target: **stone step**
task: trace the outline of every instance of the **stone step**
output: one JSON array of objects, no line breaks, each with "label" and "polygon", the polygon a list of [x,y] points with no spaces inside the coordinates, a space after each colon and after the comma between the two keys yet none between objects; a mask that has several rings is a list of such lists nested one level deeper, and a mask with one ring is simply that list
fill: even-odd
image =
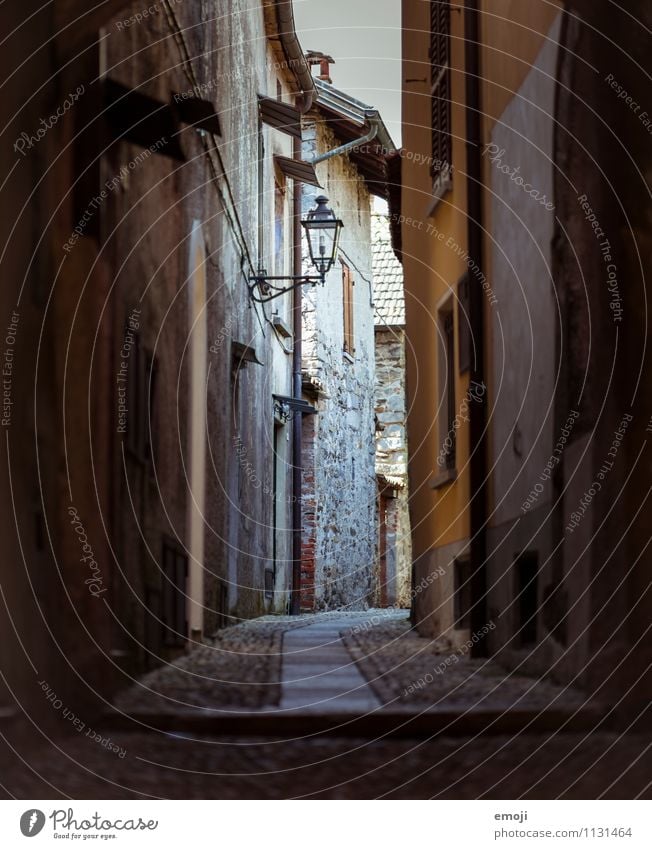
[{"label": "stone step", "polygon": [[417,738],[440,736],[459,736],[570,733],[611,730],[610,724],[602,722],[604,714],[594,708],[571,712],[550,709],[542,711],[439,710],[416,715],[380,708],[369,711],[320,712],[298,711],[294,707],[287,711],[274,707],[255,711],[187,711],[171,713],[141,713],[126,715],[113,712],[104,715],[98,727],[107,730],[169,732],[217,736],[254,736],[283,738],[313,735],[371,738],[381,736]]}]

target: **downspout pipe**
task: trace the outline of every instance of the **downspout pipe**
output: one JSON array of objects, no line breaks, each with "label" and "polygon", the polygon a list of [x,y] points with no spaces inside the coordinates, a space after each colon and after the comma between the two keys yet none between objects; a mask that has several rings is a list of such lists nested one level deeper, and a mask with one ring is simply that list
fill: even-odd
[{"label": "downspout pipe", "polygon": [[367,116],[370,124],[370,130],[365,136],[342,145],[318,156],[313,157],[309,160],[310,164],[315,165],[327,160],[335,156],[346,153],[350,150],[357,148],[373,140],[378,134],[379,129],[378,124],[379,116],[375,110],[372,115]]},{"label": "downspout pipe", "polygon": [[[470,279],[469,313],[474,350],[470,379],[485,386],[485,372],[484,293],[481,284],[483,269],[483,188],[481,142],[481,118],[482,114],[481,91],[479,21],[478,0],[465,0],[464,12],[466,153],[467,175],[467,243],[470,268],[476,269]],[[486,540],[487,518],[486,498],[487,462],[486,452],[487,394],[485,390],[480,400],[470,406],[470,514],[471,598],[470,625],[472,634],[481,633],[487,622],[487,545]],[[471,649],[472,657],[486,657],[488,653],[486,641],[479,639]]]},{"label": "downspout pipe", "polygon": [[295,75],[303,96],[301,102],[296,104],[303,115],[309,110],[315,97],[315,85],[310,66],[305,57],[300,43],[296,34],[292,0],[273,0],[275,8],[278,27],[278,36],[287,60],[289,68]]},{"label": "downspout pipe", "polygon": [[[290,603],[290,614],[299,615],[301,608],[302,524],[302,414],[296,410],[293,415],[292,454],[292,489],[293,493],[292,514],[292,583]],[[293,396],[300,399],[302,395],[302,291],[300,286],[293,289],[293,307],[292,311],[293,323]],[[302,183],[295,179],[293,186],[293,273],[296,277],[302,273],[302,229],[301,224],[302,202]],[[293,158],[301,159],[301,139],[293,138]]]},{"label": "downspout pipe", "polygon": [[[278,36],[289,67],[296,79],[300,90],[295,105],[301,114],[305,114],[311,107],[316,96],[316,89],[312,73],[296,34],[292,1],[288,0],[272,0],[276,15]],[[302,529],[302,414],[295,411],[292,421],[292,489],[293,495],[292,518],[292,581],[290,597],[290,613],[297,616],[300,612],[301,598]],[[292,393],[295,398],[302,398],[302,296],[301,287],[297,287],[293,293],[292,321],[293,327]],[[302,202],[302,184],[296,179],[293,184],[293,275],[297,276],[302,273],[302,231],[301,224]],[[301,159],[301,139],[293,138],[293,158]]]}]

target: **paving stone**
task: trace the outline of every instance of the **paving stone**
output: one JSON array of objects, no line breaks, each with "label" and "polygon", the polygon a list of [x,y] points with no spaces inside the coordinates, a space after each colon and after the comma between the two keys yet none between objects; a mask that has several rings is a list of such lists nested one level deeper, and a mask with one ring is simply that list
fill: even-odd
[{"label": "paving stone", "polygon": [[357,623],[343,632],[343,641],[358,664],[381,702],[392,709],[406,712],[430,710],[507,710],[539,711],[549,708],[571,712],[590,703],[585,696],[576,688],[559,686],[546,679],[539,679],[507,671],[491,660],[472,659],[466,654],[454,649],[447,639],[426,639],[417,635],[406,618],[397,617],[392,621]]},{"label": "paving stone", "polygon": [[[317,707],[324,713],[341,712],[362,712],[378,707],[378,700],[344,646],[339,632],[353,621],[350,617],[341,619],[333,618],[326,622],[320,622],[286,634],[283,641],[283,656],[281,677],[282,695],[280,709],[288,709],[312,711]],[[361,623],[368,621],[370,614],[361,614],[355,619]],[[312,645],[319,646],[316,654],[309,649]],[[329,642],[328,652],[324,651],[323,642]],[[295,662],[297,656],[303,657],[300,663]],[[311,670],[311,675],[306,675],[306,668]]]}]

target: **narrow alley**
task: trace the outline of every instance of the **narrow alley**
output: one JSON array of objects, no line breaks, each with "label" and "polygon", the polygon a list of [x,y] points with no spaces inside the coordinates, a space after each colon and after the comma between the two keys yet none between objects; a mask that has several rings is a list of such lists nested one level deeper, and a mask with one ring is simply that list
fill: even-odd
[{"label": "narrow alley", "polygon": [[[652,347],[649,343],[652,257],[652,3],[604,0],[242,0],[23,0],[1,3],[0,318],[3,328],[0,487],[0,832],[21,801],[11,835],[91,840],[119,837],[124,809],[162,799],[148,838],[158,846],[195,842],[200,825],[223,842],[235,841],[220,825],[238,806],[183,809],[184,800],[329,799],[470,800],[461,817],[449,806],[431,806],[436,842],[483,845],[469,836],[485,800],[631,802],[652,797],[652,580],[649,499],[652,492]],[[63,829],[42,800],[66,800],[66,812],[105,808],[108,835],[96,824]],[[268,832],[312,838],[283,807]],[[485,808],[488,841],[503,811]],[[354,815],[359,827],[404,818]],[[251,805],[255,825],[269,821]],[[368,836],[352,829],[346,844]]]}]

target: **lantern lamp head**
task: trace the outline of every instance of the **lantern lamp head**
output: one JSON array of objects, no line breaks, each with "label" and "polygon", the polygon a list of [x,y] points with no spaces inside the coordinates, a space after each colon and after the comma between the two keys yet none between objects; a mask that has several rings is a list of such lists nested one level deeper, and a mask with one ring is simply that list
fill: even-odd
[{"label": "lantern lamp head", "polygon": [[311,261],[317,270],[323,283],[326,275],[336,261],[339,243],[340,233],[344,223],[335,217],[333,210],[327,206],[328,198],[322,194],[315,198],[316,206],[308,212],[306,218],[301,221],[306,233]]},{"label": "lantern lamp head", "polygon": [[[248,281],[250,297],[254,302],[265,303],[307,284],[324,284],[326,275],[335,263],[337,256],[340,233],[344,223],[335,217],[334,211],[327,206],[328,200],[323,194],[316,198],[316,205],[301,222],[306,234],[311,262],[317,271],[317,275],[302,274],[289,276],[283,275],[278,276],[270,275],[261,267],[258,272],[250,276]],[[280,281],[288,281],[289,285],[279,285]]]}]

